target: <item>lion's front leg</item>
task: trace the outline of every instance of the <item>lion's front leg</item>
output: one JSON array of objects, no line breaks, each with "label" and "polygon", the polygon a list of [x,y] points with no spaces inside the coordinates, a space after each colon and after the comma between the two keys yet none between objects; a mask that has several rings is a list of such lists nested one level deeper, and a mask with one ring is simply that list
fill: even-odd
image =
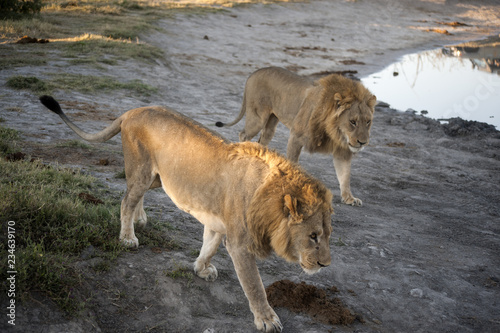
[{"label": "lion's front leg", "polygon": [[226,246],[231,257],[240,283],[249,302],[250,308],[254,316],[254,323],[259,330],[266,332],[281,332],[282,325],[278,316],[268,303],[266,293],[256,263],[255,256],[249,253],[244,245],[231,244],[227,239]]},{"label": "lion's front leg", "polygon": [[287,158],[291,161],[293,162],[298,163],[300,154],[303,146],[302,144],[293,132],[291,130],[287,145]]},{"label": "lion's front leg", "polygon": [[350,185],[351,158],[340,158],[334,156],[333,161],[335,169],[339,183],[341,192],[342,202],[354,206],[361,206],[363,202],[359,199],[354,197],[351,192]]},{"label": "lion's front leg", "polygon": [[210,229],[206,225],[204,228],[203,243],[200,254],[194,264],[194,270],[197,275],[207,281],[213,281],[217,279],[218,273],[216,267],[210,263],[211,258],[215,255],[220,244],[222,239],[223,235]]}]

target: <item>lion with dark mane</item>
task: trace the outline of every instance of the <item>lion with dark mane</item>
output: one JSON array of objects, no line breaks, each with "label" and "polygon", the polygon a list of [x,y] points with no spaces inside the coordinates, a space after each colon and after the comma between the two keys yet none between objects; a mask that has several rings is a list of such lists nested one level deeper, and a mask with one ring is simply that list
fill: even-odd
[{"label": "lion with dark mane", "polygon": [[217,121],[216,126],[232,126],[246,116],[245,126],[239,135],[240,142],[250,140],[260,132],[259,144],[267,145],[273,137],[279,120],[291,130],[287,148],[287,156],[291,161],[298,162],[300,153],[303,147],[308,151],[332,154],[335,168],[341,191],[342,202],[352,205],[361,205],[362,201],[352,195],[350,187],[351,162],[353,155],[362,150],[368,143],[376,99],[361,83],[335,74],[328,75],[316,81],[292,73],[282,68],[271,67],[258,70],[251,75],[246,82],[240,114],[233,122],[226,124]]},{"label": "lion with dark mane", "polygon": [[144,194],[148,189],[162,187],[178,208],[191,214],[204,225],[203,244],[194,265],[196,274],[210,282],[218,277],[217,269],[210,263],[224,236],[226,248],[231,257],[240,283],[246,295],[258,329],[268,332],[279,332],[282,328],[280,320],[267,301],[265,290],[256,265],[256,258],[264,258],[273,252],[289,261],[298,263],[306,273],[313,274],[331,263],[329,240],[331,232],[332,194],[324,185],[278,154],[256,143],[231,143],[193,120],[167,108],[156,106],[130,110],[115,120],[110,126],[98,133],[90,134],[83,131],[67,118],[56,101],[51,96],[42,96],[41,101],[46,107],[58,114],[69,127],[85,140],[96,142],[104,142],[121,132],[127,185],[127,190],[121,205],[121,224],[120,239],[127,246],[136,248],[139,244],[134,232],[134,223],[145,226],[147,218],[143,208]]}]

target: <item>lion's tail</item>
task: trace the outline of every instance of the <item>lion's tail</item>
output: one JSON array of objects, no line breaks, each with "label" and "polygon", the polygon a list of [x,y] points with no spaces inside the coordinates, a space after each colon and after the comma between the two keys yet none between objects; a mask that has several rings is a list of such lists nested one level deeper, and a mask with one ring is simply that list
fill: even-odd
[{"label": "lion's tail", "polygon": [[59,115],[64,122],[78,135],[85,140],[92,142],[104,142],[110,139],[121,131],[121,124],[122,120],[121,117],[117,118],[111,125],[100,132],[93,134],[84,132],[67,117],[62,110],[58,102],[54,98],[50,96],[45,95],[40,97],[40,102],[46,107],[50,110]]},{"label": "lion's tail", "polygon": [[230,123],[224,123],[220,122],[220,121],[215,124],[217,127],[225,127],[223,126],[229,127],[234,125],[240,121],[243,117],[245,115],[246,109],[246,95],[244,92],[242,106],[240,112],[238,116],[235,120]]}]

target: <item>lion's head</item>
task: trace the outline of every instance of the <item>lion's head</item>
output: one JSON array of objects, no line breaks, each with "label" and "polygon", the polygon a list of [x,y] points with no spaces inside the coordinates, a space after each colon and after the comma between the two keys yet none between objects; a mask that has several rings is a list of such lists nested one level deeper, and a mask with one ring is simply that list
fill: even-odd
[{"label": "lion's head", "polygon": [[312,151],[323,149],[327,151],[337,151],[338,154],[343,150],[346,152],[357,153],[368,144],[370,136],[370,130],[372,123],[376,101],[376,97],[369,92],[361,83],[336,74],[332,74],[323,78],[318,81],[322,89],[320,100],[314,113],[313,113],[310,125],[310,132],[313,139],[308,149]]},{"label": "lion's head", "polygon": [[331,204],[332,194],[322,183],[306,174],[299,166],[292,163],[279,155],[264,148],[258,148],[266,151],[267,159],[274,159],[273,163],[268,163],[271,167],[271,174],[255,193],[247,213],[247,226],[250,238],[248,247],[251,252],[262,258],[266,257],[273,251],[278,255],[291,262],[298,262],[306,273],[311,274],[318,272],[322,267],[327,266],[331,263],[329,240],[332,231],[331,218],[333,211]]}]

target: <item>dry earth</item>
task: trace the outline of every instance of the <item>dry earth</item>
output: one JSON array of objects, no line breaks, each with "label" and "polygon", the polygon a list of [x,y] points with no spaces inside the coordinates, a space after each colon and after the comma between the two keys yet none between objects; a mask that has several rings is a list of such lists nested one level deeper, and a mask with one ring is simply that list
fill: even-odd
[{"label": "dry earth", "polygon": [[[338,186],[330,156],[303,154],[301,164],[335,192],[332,243],[333,265],[313,276],[302,274],[300,268],[273,257],[258,264],[266,287],[279,280],[303,281],[325,290],[338,289],[336,296],[354,313],[364,319],[347,326],[334,326],[315,321],[307,315],[276,308],[287,332],[500,332],[500,138],[498,134],[473,131],[461,137],[448,136],[438,123],[423,117],[377,106],[370,145],[353,161],[352,181],[353,193],[364,201],[363,207],[352,207],[340,204]],[[20,130],[24,135],[23,151],[48,161],[79,167],[93,174],[118,191],[125,190],[124,180],[113,179],[114,173],[122,169],[119,139],[87,149],[55,147],[53,143],[76,137],[59,119],[41,106],[36,95],[7,89],[4,82],[12,75],[33,75],[43,78],[47,73],[66,72],[111,76],[120,80],[140,79],[158,88],[161,93],[151,96],[140,96],[121,91],[91,96],[75,92],[55,94],[71,117],[88,130],[99,130],[112,118],[131,108],[153,104],[168,105],[209,126],[220,120],[232,119],[238,112],[246,77],[255,69],[271,65],[283,66],[305,75],[331,71],[354,70],[359,77],[379,70],[402,54],[483,37],[500,31],[500,6],[497,1],[401,1],[314,1],[299,3],[239,6],[222,13],[199,15],[180,14],[160,22],[163,32],[141,37],[145,41],[166,50],[166,61],[146,65],[130,60],[99,70],[82,66],[71,66],[54,51],[54,62],[42,67],[6,69],[0,72],[0,114],[6,121],[3,125]],[[181,244],[179,251],[142,247],[136,252],[123,254],[109,272],[97,274],[87,268],[94,264],[88,254],[82,255],[81,268],[93,293],[87,312],[80,317],[68,320],[41,294],[32,302],[17,309],[16,328],[8,327],[4,315],[0,323],[1,332],[254,332],[253,319],[226,250],[221,246],[215,262],[220,272],[219,280],[210,283],[192,276],[173,278],[165,273],[183,267],[190,267],[201,244],[202,226],[189,216],[180,212],[162,192],[154,190],[146,198],[149,214],[172,225],[165,235]],[[284,153],[288,132],[280,125],[271,146]],[[240,125],[219,131],[231,140],[236,140]],[[448,27],[435,22],[463,22],[468,26]],[[0,46],[0,54],[21,46],[5,44]],[[451,34],[435,33],[431,29],[447,29]],[[38,47],[51,48],[49,43]]]}]

